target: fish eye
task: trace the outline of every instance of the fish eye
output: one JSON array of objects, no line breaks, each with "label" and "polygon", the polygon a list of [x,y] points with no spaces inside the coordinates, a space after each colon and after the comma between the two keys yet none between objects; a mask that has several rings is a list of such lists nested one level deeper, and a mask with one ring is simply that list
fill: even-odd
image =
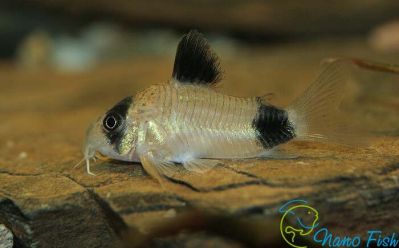
[{"label": "fish eye", "polygon": [[103,125],[106,130],[111,131],[115,130],[120,124],[120,122],[118,116],[117,116],[113,114],[108,114],[104,119],[103,121]]}]

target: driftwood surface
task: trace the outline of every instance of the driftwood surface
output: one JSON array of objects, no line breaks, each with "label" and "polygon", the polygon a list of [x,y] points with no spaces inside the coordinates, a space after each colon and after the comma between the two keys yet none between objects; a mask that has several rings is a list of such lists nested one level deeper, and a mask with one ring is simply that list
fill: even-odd
[{"label": "driftwood surface", "polygon": [[[83,167],[72,168],[82,157],[80,149],[86,127],[95,118],[120,99],[154,83],[165,82],[171,74],[172,57],[140,57],[129,61],[103,65],[95,70],[74,75],[58,73],[45,69],[23,72],[4,63],[0,68],[0,111],[2,119],[0,127],[0,222],[11,230],[19,247],[111,247],[117,244],[121,233],[128,228],[132,228],[142,235],[150,233],[155,226],[172,221],[187,209],[195,208],[234,218],[271,221],[270,232],[278,233],[279,206],[289,200],[302,197],[319,210],[321,224],[337,233],[349,235],[365,232],[370,229],[380,229],[389,233],[398,230],[399,172],[399,81],[398,77],[367,73],[351,84],[344,108],[353,120],[362,119],[363,125],[373,129],[376,135],[368,148],[354,148],[307,142],[295,142],[288,145],[288,149],[300,157],[294,159],[280,160],[255,159],[238,161],[228,161],[202,176],[183,172],[175,177],[175,190],[163,189],[142,170],[141,165],[108,160],[99,161],[91,168],[97,176],[87,175]],[[298,46],[286,45],[267,49],[259,47],[221,58],[226,75],[221,91],[231,94],[244,96],[276,93],[271,102],[283,106],[304,90],[318,72],[320,60],[329,56],[359,56],[391,62],[396,62],[393,56],[371,53],[363,43],[355,41],[304,43]],[[186,240],[183,236],[174,236],[181,246],[199,247],[211,244],[240,247],[245,244],[230,243],[219,236],[199,233]],[[198,243],[191,243],[194,237]],[[163,240],[155,244],[162,245]]]}]

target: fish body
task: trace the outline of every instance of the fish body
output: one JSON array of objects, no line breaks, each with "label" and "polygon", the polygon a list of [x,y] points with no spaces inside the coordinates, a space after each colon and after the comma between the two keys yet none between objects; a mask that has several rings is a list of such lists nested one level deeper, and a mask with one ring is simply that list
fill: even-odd
[{"label": "fish body", "polygon": [[139,119],[133,115],[138,112],[140,105],[158,110],[140,125],[146,126],[146,143],[138,147],[138,152],[147,149],[163,152],[163,157],[170,161],[182,163],[193,158],[207,158],[218,159],[258,157],[265,152],[265,148],[258,138],[259,132],[254,125],[254,118],[257,114],[261,103],[258,98],[242,98],[225,95],[202,86],[192,85],[181,85],[177,83],[152,86],[137,97],[137,107],[132,109],[133,119]]},{"label": "fish body", "polygon": [[120,160],[141,162],[148,173],[158,179],[165,175],[173,174],[179,164],[188,170],[198,172],[207,171],[219,163],[219,159],[241,159],[259,157],[279,157],[274,148],[293,139],[346,142],[351,136],[341,130],[335,114],[341,98],[344,80],[341,63],[329,63],[308,89],[288,106],[284,108],[273,106],[261,97],[242,98],[226,95],[217,91],[214,86],[221,80],[221,73],[218,59],[203,36],[194,30],[182,38],[178,46],[171,80],[167,83],[152,86],[132,97],[127,97],[110,109],[88,128],[84,151],[88,173],[90,173],[89,161],[98,152],[111,158]]}]

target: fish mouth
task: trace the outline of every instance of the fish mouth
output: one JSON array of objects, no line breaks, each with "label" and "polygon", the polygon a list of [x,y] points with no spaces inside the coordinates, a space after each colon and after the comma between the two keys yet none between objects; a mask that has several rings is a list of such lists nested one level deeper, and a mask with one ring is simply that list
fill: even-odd
[{"label": "fish mouth", "polygon": [[98,143],[96,139],[96,122],[92,122],[89,126],[86,132],[86,135],[84,143],[82,150],[86,164],[86,170],[89,175],[96,175],[90,171],[90,160],[92,159],[95,161],[97,157],[96,154],[98,151]]}]

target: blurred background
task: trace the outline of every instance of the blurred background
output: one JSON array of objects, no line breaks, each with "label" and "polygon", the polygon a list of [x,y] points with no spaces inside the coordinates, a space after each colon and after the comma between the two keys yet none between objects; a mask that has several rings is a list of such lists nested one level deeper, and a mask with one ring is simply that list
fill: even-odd
[{"label": "blurred background", "polygon": [[232,55],[241,50],[235,46],[243,46],[250,49],[257,46],[268,47],[284,44],[291,44],[324,40],[334,40],[331,44],[340,47],[345,45],[339,39],[358,39],[371,50],[389,53],[399,53],[399,5],[398,1],[382,0],[318,1],[308,0],[299,2],[291,1],[231,0],[201,0],[178,0],[166,1],[122,0],[108,1],[104,0],[86,1],[48,0],[3,0],[0,4],[0,57],[4,61],[12,62],[25,69],[36,68],[46,66],[59,71],[75,72],[88,70],[100,64],[132,58],[144,55],[164,55],[171,56],[174,52],[178,38],[189,29],[195,28],[207,34],[218,52],[224,52]]}]

